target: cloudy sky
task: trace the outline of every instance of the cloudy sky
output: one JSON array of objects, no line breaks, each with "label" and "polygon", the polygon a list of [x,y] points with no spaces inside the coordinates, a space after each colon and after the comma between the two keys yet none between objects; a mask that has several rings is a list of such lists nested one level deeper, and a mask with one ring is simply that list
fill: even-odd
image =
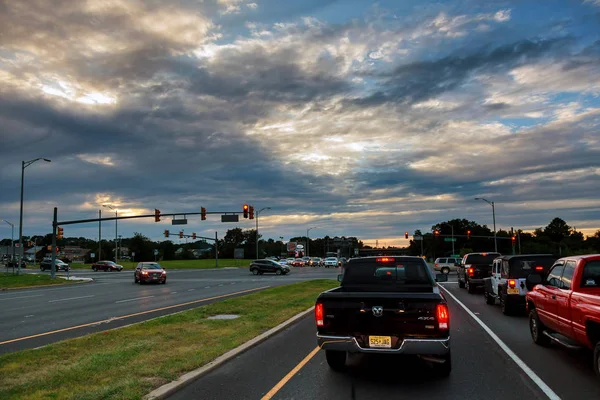
[{"label": "cloudy sky", "polygon": [[[46,156],[52,163],[38,162],[25,169],[24,235],[49,233],[53,207],[58,207],[60,220],[93,218],[104,204],[111,204],[127,215],[153,212],[154,207],[166,212],[237,211],[245,203],[271,208],[260,216],[261,234],[277,239],[304,234],[312,226],[311,236],[338,235],[356,236],[369,243],[405,244],[404,231],[429,230],[435,222],[462,217],[492,226],[491,206],[473,198],[479,196],[496,202],[498,228],[534,229],[558,216],[588,234],[600,227],[600,0],[491,1],[361,0],[249,0],[33,0],[0,2],[0,217],[18,225],[21,161]],[[153,220],[121,222],[119,233],[127,237],[137,230],[158,241],[164,229],[180,230],[164,218],[158,225]],[[219,216],[209,216],[206,222],[191,216],[184,232],[213,236],[237,225],[221,223]],[[65,236],[97,237],[97,224],[65,226]],[[10,226],[0,225],[0,237],[10,237]],[[250,229],[254,221],[242,220],[238,226]],[[113,224],[104,224],[107,236]]]}]

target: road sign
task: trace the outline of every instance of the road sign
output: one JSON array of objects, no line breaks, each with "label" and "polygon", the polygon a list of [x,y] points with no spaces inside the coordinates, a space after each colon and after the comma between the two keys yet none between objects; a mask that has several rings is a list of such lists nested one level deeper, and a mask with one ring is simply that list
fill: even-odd
[{"label": "road sign", "polygon": [[456,238],[444,238],[444,241],[447,242],[456,242]]},{"label": "road sign", "polygon": [[95,258],[95,253],[90,253],[90,257],[93,258]]},{"label": "road sign", "polygon": [[130,253],[132,254],[132,257],[135,257],[135,252]]},{"label": "road sign", "polygon": [[243,259],[244,257],[244,248],[238,248],[234,249],[234,259]]},{"label": "road sign", "polygon": [[225,214],[227,215],[221,215],[221,218],[222,222],[239,222],[239,217],[237,214],[233,215],[229,215]]},{"label": "road sign", "polygon": [[423,240],[423,237],[421,236],[413,236],[413,240],[418,241]]},{"label": "road sign", "polygon": [[154,255],[158,255],[159,252],[158,249],[154,249]]},{"label": "road sign", "polygon": [[187,224],[187,219],[177,219],[179,220],[173,219],[172,221],[172,225],[183,225]]}]

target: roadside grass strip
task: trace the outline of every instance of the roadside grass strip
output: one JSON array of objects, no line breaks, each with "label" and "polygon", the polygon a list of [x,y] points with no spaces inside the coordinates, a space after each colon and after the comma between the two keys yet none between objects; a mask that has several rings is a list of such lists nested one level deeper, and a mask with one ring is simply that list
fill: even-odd
[{"label": "roadside grass strip", "polygon": [[[158,263],[166,269],[210,269],[215,268],[215,259],[197,259],[193,260],[176,260],[158,261]],[[234,259],[219,259],[219,267],[218,268],[235,267],[247,268],[252,260]],[[121,260],[117,263],[123,266],[124,270],[133,270],[137,266],[138,262]],[[72,270],[91,270],[91,264],[82,264],[72,263],[70,265]]]},{"label": "roadside grass strip", "polygon": [[[15,399],[71,399],[75,400],[110,399],[139,399],[154,389],[206,364],[217,357],[270,329],[312,306],[320,292],[338,286],[337,281],[321,279],[286,285],[196,308],[133,325],[60,342],[36,349],[27,350],[0,356],[0,398],[4,400]],[[225,320],[208,320],[207,317],[221,314],[236,314],[240,318]]]},{"label": "roadside grass strip", "polygon": [[0,291],[11,288],[31,287],[52,285],[59,284],[71,284],[82,283],[80,282],[57,278],[53,279],[48,275],[26,274],[19,275],[7,274],[2,273],[0,276]]}]

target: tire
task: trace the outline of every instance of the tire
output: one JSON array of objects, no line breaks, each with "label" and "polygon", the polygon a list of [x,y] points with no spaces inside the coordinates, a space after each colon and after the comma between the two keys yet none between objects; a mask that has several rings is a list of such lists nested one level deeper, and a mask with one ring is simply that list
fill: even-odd
[{"label": "tire", "polygon": [[331,369],[337,372],[340,372],[346,369],[346,361],[347,353],[343,351],[330,350],[326,350],[326,359],[328,364]]},{"label": "tire", "polygon": [[162,284],[166,284],[166,280],[167,282],[166,277],[162,282]]},{"label": "tire", "polygon": [[282,273],[283,272],[279,269],[276,270],[276,275],[281,275]]},{"label": "tire", "polygon": [[599,341],[595,344],[594,353],[594,369],[597,376],[598,377],[600,377],[600,341]]},{"label": "tire", "polygon": [[490,294],[487,290],[484,291],[484,295],[486,302],[486,304],[491,305],[495,305],[495,298],[492,296]]},{"label": "tire", "polygon": [[474,287],[470,284],[468,280],[465,280],[465,287],[470,295],[475,293],[475,287]]},{"label": "tire", "polygon": [[251,271],[253,275],[257,275],[259,274],[259,270],[257,268],[253,268]]},{"label": "tire", "polygon": [[532,309],[529,314],[529,322],[530,332],[534,343],[543,346],[548,346],[550,343],[550,338],[549,338],[543,334],[545,327],[539,319],[536,309]]},{"label": "tire", "polygon": [[441,269],[441,272],[444,274],[448,275],[450,271],[449,268],[445,267]]},{"label": "tire", "polygon": [[451,354],[450,352],[443,358],[445,358],[445,362],[440,364],[436,363],[433,366],[433,370],[435,375],[440,378],[445,378],[449,376],[451,372],[452,368]]},{"label": "tire", "polygon": [[500,295],[500,301],[502,313],[505,315],[512,315],[513,311],[513,309],[511,305],[507,304],[506,297],[507,296],[502,297],[504,296]]}]

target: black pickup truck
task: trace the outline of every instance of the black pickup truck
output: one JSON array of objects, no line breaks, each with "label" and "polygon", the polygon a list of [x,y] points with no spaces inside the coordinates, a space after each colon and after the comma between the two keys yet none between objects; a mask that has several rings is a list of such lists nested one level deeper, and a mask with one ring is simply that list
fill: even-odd
[{"label": "black pickup truck", "polygon": [[323,292],[317,298],[315,309],[318,345],[326,354],[326,360],[333,370],[340,371],[345,368],[347,353],[382,353],[404,355],[415,355],[431,363],[436,373],[445,377],[451,373],[451,360],[448,305],[436,282],[447,281],[447,274],[438,274],[434,277],[431,270],[421,257],[373,257],[355,258],[348,261],[338,279],[341,283],[340,287]]},{"label": "black pickup truck", "polygon": [[483,252],[481,253],[469,253],[464,256],[458,268],[458,277],[459,287],[467,289],[468,293],[473,294],[479,288],[484,288],[484,279],[490,277],[492,273],[493,260],[502,255],[497,252]]}]

